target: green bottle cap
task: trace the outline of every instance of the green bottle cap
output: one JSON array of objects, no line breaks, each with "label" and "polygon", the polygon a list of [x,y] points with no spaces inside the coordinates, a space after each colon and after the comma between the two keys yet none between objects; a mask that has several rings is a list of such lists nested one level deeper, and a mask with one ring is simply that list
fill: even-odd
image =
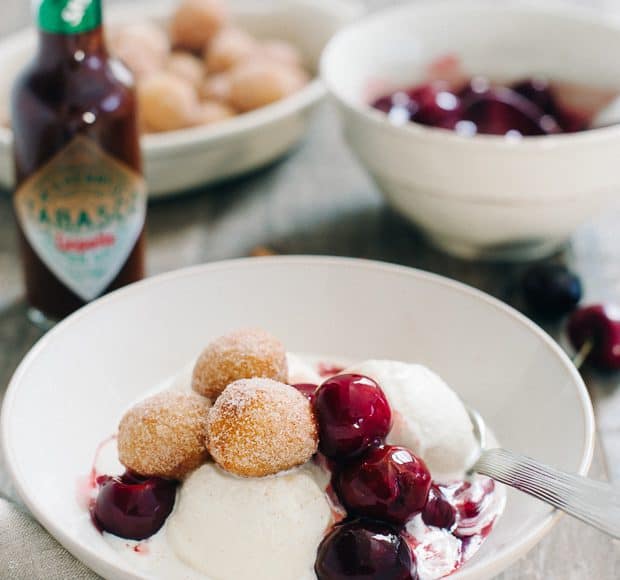
[{"label": "green bottle cap", "polygon": [[101,0],[34,0],[35,10],[38,26],[43,31],[55,34],[71,35],[88,32],[101,26],[102,20]]}]

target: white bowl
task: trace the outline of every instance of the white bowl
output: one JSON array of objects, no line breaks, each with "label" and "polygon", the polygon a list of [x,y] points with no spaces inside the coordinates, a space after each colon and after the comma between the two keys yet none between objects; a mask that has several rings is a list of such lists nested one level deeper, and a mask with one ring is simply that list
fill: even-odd
[{"label": "white bowl", "polygon": [[620,190],[618,155],[620,148],[620,125],[574,134],[525,138],[515,142],[500,136],[464,137],[450,131],[413,124],[398,127],[389,122],[386,115],[368,106],[370,85],[409,86],[420,81],[426,66],[436,58],[448,54],[459,54],[467,71],[511,80],[534,75],[620,88],[620,60],[609,57],[620,53],[620,24],[613,19],[564,5],[434,1],[409,4],[372,15],[348,27],[331,40],[322,57],[322,78],[341,110],[345,136],[390,203],[423,230],[439,247],[463,257],[521,259],[539,257],[558,248],[579,225],[607,206]]},{"label": "white bowl", "polygon": [[[118,291],[86,307],[49,332],[24,359],[9,385],[2,412],[1,434],[6,461],[21,497],[40,522],[69,550],[103,577],[118,579],[144,578],[102,539],[76,501],[74,483],[89,470],[96,446],[112,432],[126,407],[192,360],[210,339],[240,326],[260,326],[280,337],[292,352],[338,355],[349,361],[371,357],[418,361],[438,371],[470,406],[479,409],[503,445],[566,470],[586,474],[593,451],[594,425],[591,404],[580,375],[557,344],[524,316],[481,292],[437,276],[402,267],[350,259],[298,257],[275,257],[217,263],[160,276]],[[453,577],[457,579],[489,579],[525,553],[549,531],[558,514],[546,505],[509,490],[506,510],[479,554]]]},{"label": "white bowl", "polygon": [[[243,174],[267,165],[286,154],[305,134],[313,109],[324,98],[325,89],[316,77],[300,92],[274,104],[218,124],[142,137],[142,148],[150,197],[158,197],[173,194]],[[235,21],[259,38],[276,38],[290,41],[300,49],[309,69],[314,72],[324,45],[338,29],[361,13],[360,5],[354,0],[273,0],[267,3],[227,0],[231,5]],[[11,87],[16,76],[35,52],[36,36],[33,30],[25,30],[0,41],[0,110],[7,110]],[[164,24],[177,4],[176,0],[111,6],[104,16],[109,24],[138,21],[148,19]],[[14,185],[12,145],[12,130],[0,126],[0,186],[11,189]]]}]

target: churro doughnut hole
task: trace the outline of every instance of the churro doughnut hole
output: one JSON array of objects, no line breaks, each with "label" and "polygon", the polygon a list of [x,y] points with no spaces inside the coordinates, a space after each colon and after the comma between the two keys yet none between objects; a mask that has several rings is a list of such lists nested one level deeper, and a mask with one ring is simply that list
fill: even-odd
[{"label": "churro doughnut hole", "polygon": [[155,131],[170,131],[192,126],[197,113],[199,101],[196,92],[190,83],[168,72],[157,72],[147,77],[138,83],[138,97],[140,112],[144,125]]},{"label": "churro doughnut hole", "polygon": [[225,120],[235,116],[235,111],[230,107],[222,103],[215,101],[206,101],[201,103],[199,109],[196,119],[196,125],[206,125],[211,124]]},{"label": "churro doughnut hole", "polygon": [[139,403],[126,412],[120,422],[118,434],[118,448],[120,461],[125,467],[142,476],[180,479],[206,461],[208,455],[205,442],[206,425],[208,413],[211,404],[209,400],[194,393],[168,391],[150,397]]},{"label": "churro doughnut hole", "polygon": [[261,58],[256,58],[241,63],[231,71],[231,91],[230,100],[233,106],[241,111],[249,111],[265,106],[282,99],[300,90],[307,82],[307,76],[305,72],[280,63]]},{"label": "churro doughnut hole", "polygon": [[198,359],[193,370],[192,385],[193,390],[200,394],[215,400],[230,383],[240,379],[257,378],[266,378],[284,382],[288,377],[288,368],[285,349],[280,341],[265,331],[258,329],[242,329],[216,339],[204,350]]},{"label": "churro doughnut hole", "polygon": [[294,45],[285,41],[277,40],[271,40],[263,43],[260,48],[260,53],[267,58],[288,66],[301,68],[303,66],[302,61],[303,61],[301,53]]},{"label": "churro doughnut hole", "polygon": [[213,73],[223,72],[231,68],[243,60],[251,56],[258,49],[256,41],[246,32],[237,28],[224,28],[212,39],[207,48],[205,61],[208,72]]},{"label": "churro doughnut hole", "polygon": [[220,0],[183,0],[173,15],[170,28],[170,33],[174,46],[197,52],[202,51],[207,43],[212,39],[227,21],[228,15],[224,2]]},{"label": "churro doughnut hole", "polygon": [[230,102],[231,85],[229,73],[220,73],[218,74],[208,76],[201,85],[199,89],[200,96],[204,99],[218,101],[224,103]]},{"label": "churro doughnut hole", "polygon": [[113,28],[110,33],[108,40],[108,44],[111,54],[122,61],[132,72],[138,78],[157,71],[163,67],[170,51],[170,43],[164,30],[155,24],[148,22],[138,22]]},{"label": "churro doughnut hole", "polygon": [[227,387],[210,410],[207,421],[207,444],[210,454],[220,467],[234,474],[246,477],[263,477],[287,470],[307,462],[317,450],[317,430],[309,400],[291,386],[268,379],[254,379],[238,380]]},{"label": "churro doughnut hole", "polygon": [[202,84],[204,76],[204,72],[201,60],[190,53],[176,51],[170,55],[166,64],[166,70],[170,73],[188,82],[197,90]]}]

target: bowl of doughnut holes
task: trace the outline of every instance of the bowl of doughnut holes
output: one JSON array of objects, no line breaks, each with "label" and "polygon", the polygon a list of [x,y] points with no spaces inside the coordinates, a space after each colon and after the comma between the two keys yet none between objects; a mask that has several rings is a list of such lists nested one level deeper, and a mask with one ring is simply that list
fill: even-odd
[{"label": "bowl of doughnut holes", "polygon": [[[150,197],[160,197],[173,195],[249,173],[281,158],[295,146],[305,134],[312,112],[325,95],[322,83],[315,75],[322,48],[334,33],[362,12],[356,0],[275,0],[265,1],[219,0],[161,0],[150,2],[139,1],[108,5],[104,16],[108,50],[133,73],[138,97],[142,148]],[[0,186],[13,187],[12,136],[8,114],[9,95],[13,80],[35,51],[36,37],[32,30],[26,30],[0,41],[0,65],[4,73],[0,89]]]}]

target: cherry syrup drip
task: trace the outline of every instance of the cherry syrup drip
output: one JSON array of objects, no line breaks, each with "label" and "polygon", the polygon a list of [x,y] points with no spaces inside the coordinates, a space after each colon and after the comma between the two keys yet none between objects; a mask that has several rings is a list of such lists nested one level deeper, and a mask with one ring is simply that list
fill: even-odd
[{"label": "cherry syrup drip", "polygon": [[145,555],[149,553],[149,548],[147,544],[145,543],[139,543],[135,545],[132,548],[134,552],[141,554],[145,554]]},{"label": "cherry syrup drip", "polygon": [[319,362],[317,370],[318,374],[323,378],[333,377],[343,372],[344,371],[344,367],[337,365],[325,362]]},{"label": "cherry syrup drip", "polygon": [[293,385],[291,385],[307,398],[312,403],[314,402],[315,396],[316,391],[318,387],[318,385],[311,383],[298,383]]},{"label": "cherry syrup drip", "polygon": [[116,435],[112,435],[99,443],[96,449],[94,459],[89,473],[85,476],[78,478],[76,484],[76,498],[79,505],[86,509],[90,509],[94,503],[94,499],[97,489],[97,478],[99,475],[96,465],[105,447],[109,444],[116,440]]}]

